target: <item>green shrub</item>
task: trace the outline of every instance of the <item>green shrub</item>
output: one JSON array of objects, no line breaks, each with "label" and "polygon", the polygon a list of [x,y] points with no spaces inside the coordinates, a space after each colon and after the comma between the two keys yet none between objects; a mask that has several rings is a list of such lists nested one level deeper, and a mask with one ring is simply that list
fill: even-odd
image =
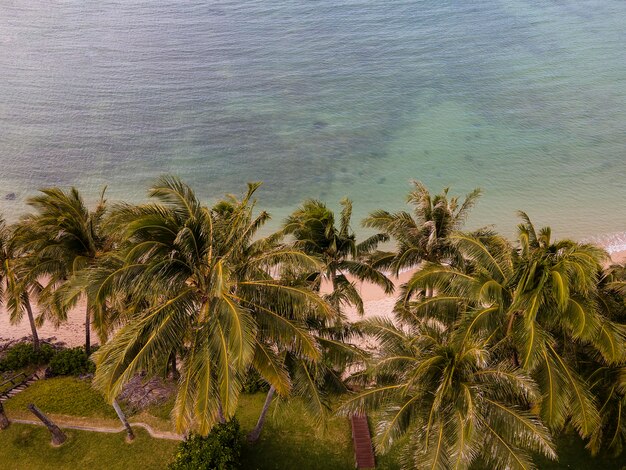
[{"label": "green shrub", "polygon": [[55,350],[48,344],[41,344],[40,349],[35,351],[32,344],[28,343],[19,343],[8,349],[4,357],[0,362],[0,372],[7,371],[15,371],[24,367],[34,365],[36,366],[45,364],[49,362],[55,354]]},{"label": "green shrub", "polygon": [[77,376],[95,372],[95,364],[91,361],[82,347],[76,347],[74,348],[61,350],[54,356],[50,362],[50,372],[54,375],[70,375]]},{"label": "green shrub", "polygon": [[178,446],[175,456],[175,461],[169,466],[170,470],[234,470],[240,468],[240,461],[243,438],[238,421],[234,418],[231,422],[221,424],[217,424],[206,437],[192,434]]},{"label": "green shrub", "polygon": [[260,392],[267,392],[269,389],[269,385],[260,375],[254,368],[250,368],[246,376],[246,380],[243,386],[243,390],[245,393],[252,394]]}]

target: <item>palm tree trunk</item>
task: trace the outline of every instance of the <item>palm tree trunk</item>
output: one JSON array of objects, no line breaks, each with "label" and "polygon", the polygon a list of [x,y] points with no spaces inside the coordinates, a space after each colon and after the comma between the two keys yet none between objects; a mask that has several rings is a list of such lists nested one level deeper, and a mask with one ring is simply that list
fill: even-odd
[{"label": "palm tree trunk", "polygon": [[172,375],[172,379],[174,380],[178,380],[180,376],[177,369],[177,362],[176,353],[175,351],[171,353],[170,360],[170,364]]},{"label": "palm tree trunk", "polygon": [[67,438],[65,434],[61,431],[59,427],[54,423],[40,410],[33,404],[29,404],[28,408],[35,416],[41,420],[48,429],[52,435],[52,445],[59,446],[65,442]]},{"label": "palm tree trunk", "polygon": [[85,351],[88,357],[91,353],[90,327],[91,319],[89,304],[88,300],[87,302],[86,308],[85,323]]},{"label": "palm tree trunk", "polygon": [[514,314],[516,313],[511,313],[509,319],[507,323],[506,335],[507,337],[511,335],[513,327],[513,323],[516,315]]},{"label": "palm tree trunk", "polygon": [[333,292],[337,289],[337,277],[336,270],[334,269],[332,269],[330,274],[330,278]]},{"label": "palm tree trunk", "polygon": [[[515,313],[511,313],[507,326],[506,335],[508,337],[512,334],[513,324],[516,315]],[[515,367],[519,367],[520,366],[518,354],[516,349],[513,349],[513,360]]]},{"label": "palm tree trunk", "polygon": [[259,439],[266,417],[266,416],[275,393],[275,389],[272,385],[269,390],[259,418],[255,427],[248,435],[247,438],[248,442],[254,443]]},{"label": "palm tree trunk", "polygon": [[218,419],[220,423],[224,424],[226,421],[225,416],[224,418],[223,408],[221,402],[222,401],[218,402]]},{"label": "palm tree trunk", "polygon": [[9,425],[10,424],[8,419],[4,411],[3,404],[4,403],[0,402],[0,430],[2,430],[6,429]]},{"label": "palm tree trunk", "polygon": [[[337,274],[336,270],[332,267],[330,274],[330,278],[332,289],[332,290],[333,295],[337,290],[338,286],[337,281]],[[340,308],[340,303],[337,299],[332,302],[334,308],[339,312]]]},{"label": "palm tree trunk", "polygon": [[113,400],[112,405],[116,412],[120,420],[124,426],[126,430],[127,434],[127,441],[134,441],[135,437],[134,433],[125,415],[116,400]]},{"label": "palm tree trunk", "polygon": [[36,326],[33,312],[28,293],[24,293],[24,305],[26,310],[30,325],[32,333],[33,341],[33,347],[35,351],[40,350],[40,343]]}]

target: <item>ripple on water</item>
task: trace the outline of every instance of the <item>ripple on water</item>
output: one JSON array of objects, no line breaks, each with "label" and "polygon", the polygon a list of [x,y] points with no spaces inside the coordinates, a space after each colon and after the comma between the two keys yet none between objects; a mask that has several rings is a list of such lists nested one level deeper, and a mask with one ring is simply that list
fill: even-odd
[{"label": "ripple on water", "polygon": [[173,172],[189,181],[203,198],[213,199],[226,192],[242,192],[246,181],[264,180],[260,202],[275,214],[283,214],[306,197],[325,197],[331,204],[347,195],[354,200],[356,221],[375,208],[400,209],[412,178],[423,180],[434,191],[450,185],[454,193],[464,193],[480,185],[486,193],[469,222],[475,226],[492,223],[509,236],[515,231],[515,210],[525,209],[542,224],[552,224],[558,234],[580,237],[623,231],[626,215],[624,175],[626,171],[626,92],[623,25],[626,21],[626,3],[579,1],[574,8],[566,2],[450,2],[359,1],[221,2],[219,7],[186,0],[167,2],[128,1],[121,6],[110,3],[60,2],[52,7],[42,0],[4,4],[0,22],[0,44],[7,45],[0,56],[0,184],[0,210],[11,220],[24,208],[24,201],[38,186],[77,185],[93,200],[105,184],[112,199],[143,200],[146,188],[160,173]]}]

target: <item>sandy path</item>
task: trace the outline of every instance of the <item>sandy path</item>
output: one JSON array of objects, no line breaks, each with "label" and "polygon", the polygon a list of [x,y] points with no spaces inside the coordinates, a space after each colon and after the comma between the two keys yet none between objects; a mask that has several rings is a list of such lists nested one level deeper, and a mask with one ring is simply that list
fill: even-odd
[{"label": "sandy path", "polygon": [[[84,425],[68,424],[62,419],[55,417],[54,421],[60,428],[103,433],[119,433],[127,431],[124,426],[112,427]],[[180,441],[184,440],[184,436],[174,433],[154,430],[152,427],[145,423],[139,422],[130,422],[131,427],[140,427],[146,430],[150,436],[154,438]],[[44,424],[40,421],[25,419],[9,419],[12,422],[31,425],[44,426]]]}]

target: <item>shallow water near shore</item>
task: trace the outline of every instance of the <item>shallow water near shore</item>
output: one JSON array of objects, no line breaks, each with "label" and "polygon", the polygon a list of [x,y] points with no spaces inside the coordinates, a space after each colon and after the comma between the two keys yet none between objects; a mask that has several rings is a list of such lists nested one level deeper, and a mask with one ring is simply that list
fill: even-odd
[{"label": "shallow water near shore", "polygon": [[262,179],[261,204],[274,214],[273,227],[304,197],[321,197],[333,205],[343,196],[354,198],[356,221],[375,208],[400,209],[411,179],[420,179],[435,191],[450,185],[454,193],[465,193],[478,186],[486,192],[469,221],[472,227],[490,224],[509,236],[514,233],[517,209],[525,210],[541,225],[550,223],[558,235],[589,239],[610,239],[612,246],[626,248],[626,34],[626,3],[617,1],[541,2],[536,1],[436,2],[352,0],[338,4],[329,0],[217,1],[204,6],[186,0],[174,2],[137,0],[88,3],[72,0],[5,2],[0,21],[0,209],[10,221],[25,209],[24,200],[40,186],[77,185],[93,200],[105,184],[109,199],[143,200],[146,187],[161,173],[174,172],[192,184],[207,201],[226,192],[242,192],[246,181]]}]

